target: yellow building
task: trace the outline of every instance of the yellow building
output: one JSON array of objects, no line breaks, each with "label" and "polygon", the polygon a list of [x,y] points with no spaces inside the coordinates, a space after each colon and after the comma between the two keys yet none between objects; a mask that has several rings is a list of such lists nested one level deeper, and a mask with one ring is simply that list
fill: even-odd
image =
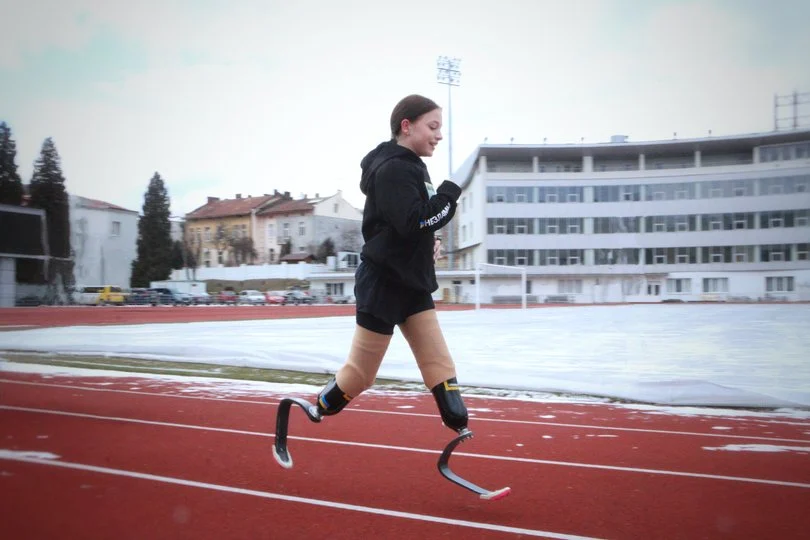
[{"label": "yellow building", "polygon": [[253,241],[256,231],[256,213],[284,200],[291,200],[288,192],[282,193],[276,192],[256,197],[243,197],[238,193],[234,199],[220,199],[216,197],[208,197],[208,203],[185,215],[185,240],[186,244],[199,261],[199,266],[208,267],[223,265],[229,266],[244,263],[250,264],[254,262],[255,252]]}]

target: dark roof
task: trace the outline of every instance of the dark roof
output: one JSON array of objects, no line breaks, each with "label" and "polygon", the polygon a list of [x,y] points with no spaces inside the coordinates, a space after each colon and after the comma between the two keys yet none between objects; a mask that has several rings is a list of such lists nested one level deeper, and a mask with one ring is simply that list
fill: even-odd
[{"label": "dark roof", "polygon": [[250,214],[252,210],[257,210],[273,203],[284,200],[283,195],[266,195],[258,197],[251,197],[221,200],[209,198],[210,202],[185,215],[187,220],[242,216]]},{"label": "dark roof", "polygon": [[79,196],[75,196],[78,202],[78,206],[84,208],[100,210],[112,210],[138,214],[137,211],[130,210],[114,204],[99,200]]},{"label": "dark roof", "polygon": [[311,260],[315,257],[311,254],[307,253],[293,253],[284,256],[280,258],[280,261],[287,262],[299,262]]},{"label": "dark roof", "polygon": [[303,199],[299,200],[290,200],[281,202],[265,208],[256,214],[259,216],[281,215],[293,213],[303,213],[312,212],[314,208],[313,202],[319,202],[323,199]]}]

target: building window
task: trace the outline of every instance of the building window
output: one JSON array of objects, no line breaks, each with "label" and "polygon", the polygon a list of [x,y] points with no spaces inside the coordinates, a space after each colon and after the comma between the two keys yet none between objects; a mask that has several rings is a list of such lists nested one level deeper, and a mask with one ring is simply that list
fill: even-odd
[{"label": "building window", "polygon": [[810,243],[801,243],[796,245],[796,260],[808,260],[810,251]]},{"label": "building window", "polygon": [[290,238],[290,223],[286,221],[283,225],[283,237],[285,240]]},{"label": "building window", "polygon": [[761,262],[776,262],[791,261],[791,245],[765,245],[761,247]]},{"label": "building window", "polygon": [[794,292],[794,277],[790,276],[784,277],[766,277],[766,292]]},{"label": "building window", "polygon": [[299,236],[304,236],[306,235],[306,231],[305,222],[301,221],[303,222],[299,222],[298,230]]},{"label": "building window", "polygon": [[211,232],[210,227],[205,227],[204,233],[205,233],[204,237],[206,242],[210,242],[211,240]]},{"label": "building window", "polygon": [[583,281],[580,279],[567,279],[565,280],[558,280],[558,294],[581,294],[583,291]]},{"label": "building window", "polygon": [[121,222],[119,221],[112,221],[111,228],[111,236],[120,236],[121,228]]},{"label": "building window", "polygon": [[338,203],[334,203],[333,208],[333,212],[336,214],[340,213],[339,212],[339,205]]},{"label": "building window", "polygon": [[682,279],[667,279],[667,292],[671,294],[687,294],[691,293],[691,279],[684,278]]},{"label": "building window", "polygon": [[728,278],[703,278],[703,293],[728,293]]}]

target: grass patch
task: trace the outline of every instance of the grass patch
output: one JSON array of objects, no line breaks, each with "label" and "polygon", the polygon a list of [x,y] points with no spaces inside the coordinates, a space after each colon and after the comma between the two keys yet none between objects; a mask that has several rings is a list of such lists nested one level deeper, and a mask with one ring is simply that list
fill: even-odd
[{"label": "grass patch", "polygon": [[[10,361],[21,363],[128,372],[218,378],[320,386],[324,385],[331,379],[332,374],[226,365],[186,362],[179,362],[120,357],[45,353],[29,353],[10,351],[1,351],[0,355]],[[411,382],[386,379],[377,379],[375,386],[393,390],[415,390],[424,389],[423,385]]]}]

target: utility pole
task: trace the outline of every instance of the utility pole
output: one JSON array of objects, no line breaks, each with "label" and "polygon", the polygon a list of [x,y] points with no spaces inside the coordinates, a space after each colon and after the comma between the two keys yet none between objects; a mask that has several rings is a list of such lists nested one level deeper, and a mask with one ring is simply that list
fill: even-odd
[{"label": "utility pole", "polygon": [[[453,86],[460,86],[460,81],[461,71],[459,70],[461,59],[444,56],[439,56],[437,60],[437,83],[446,85],[448,90],[448,127],[447,131],[448,147],[448,179],[452,178],[453,171],[452,156],[452,93],[451,91]],[[448,269],[452,270],[454,267],[455,244],[453,234],[453,225],[451,224],[447,229],[447,243]]]}]

